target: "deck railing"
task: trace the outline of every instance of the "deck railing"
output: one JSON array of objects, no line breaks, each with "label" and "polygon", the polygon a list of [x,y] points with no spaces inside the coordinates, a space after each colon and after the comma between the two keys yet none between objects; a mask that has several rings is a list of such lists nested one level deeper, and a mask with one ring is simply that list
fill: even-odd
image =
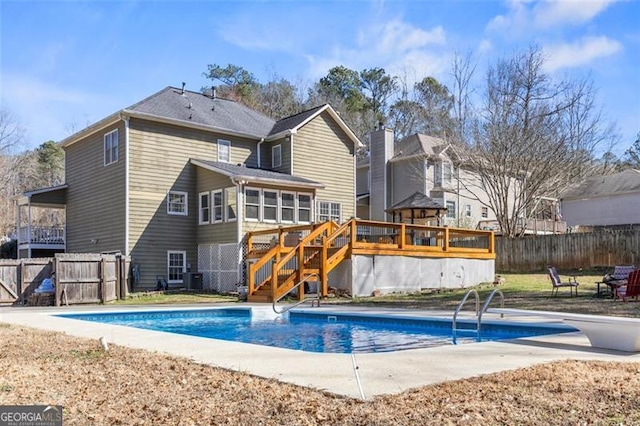
[{"label": "deck railing", "polygon": [[61,245],[65,244],[65,227],[20,227],[18,230],[18,240],[21,244],[24,243],[38,244]]},{"label": "deck railing", "polygon": [[[353,254],[374,255],[404,255],[426,257],[459,257],[495,259],[494,233],[489,231],[369,221],[353,219],[339,226],[332,222],[302,227],[292,227],[248,233],[248,257],[258,258],[257,262],[248,264],[248,287],[249,295],[254,294],[260,287],[270,284],[272,301],[286,292],[296,283],[302,281],[307,274],[317,273],[320,277],[322,295],[326,295],[328,291],[328,274],[343,260]],[[270,246],[262,247],[255,242],[266,235],[272,239]],[[284,244],[291,234],[296,235],[296,244]],[[299,297],[304,298],[302,292]]]}]

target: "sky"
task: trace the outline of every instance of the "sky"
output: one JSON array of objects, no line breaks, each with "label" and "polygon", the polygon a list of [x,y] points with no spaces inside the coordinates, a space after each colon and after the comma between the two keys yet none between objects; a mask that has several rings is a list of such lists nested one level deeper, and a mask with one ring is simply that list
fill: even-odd
[{"label": "sky", "polygon": [[49,140],[57,141],[168,86],[180,87],[183,81],[188,89],[196,91],[213,83],[202,75],[210,64],[243,66],[265,84],[274,77],[284,78],[301,87],[309,87],[337,64],[356,70],[382,66],[388,73],[416,80],[431,76],[451,87],[451,65],[453,55],[471,53],[477,64],[475,85],[481,85],[486,67],[534,45],[542,49],[546,59],[546,71],[555,80],[589,78],[597,90],[597,102],[608,122],[614,122],[621,141],[614,153],[620,155],[634,142],[640,130],[640,0],[491,1],[487,0],[231,1],[202,0],[198,1],[143,0],[133,1],[58,1],[0,0],[0,102],[25,129],[25,149],[32,149]]}]

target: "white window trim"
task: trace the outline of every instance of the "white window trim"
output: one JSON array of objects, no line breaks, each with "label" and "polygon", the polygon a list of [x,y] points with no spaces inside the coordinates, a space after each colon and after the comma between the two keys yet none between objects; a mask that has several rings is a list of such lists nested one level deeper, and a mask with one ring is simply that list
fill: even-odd
[{"label": "white window trim", "polygon": [[[281,201],[280,198],[280,191],[276,190],[268,189],[263,189],[261,192],[261,206],[262,204],[261,213],[262,221],[266,223],[280,223],[280,217],[279,213]],[[265,203],[264,194],[265,192],[274,193],[276,194],[276,202],[275,206],[273,205],[268,205]],[[275,208],[276,212],[276,216],[275,220],[271,219],[266,219],[264,213],[264,208]]]},{"label": "white window trim", "polygon": [[[219,162],[223,162],[228,163],[231,161],[231,148],[230,150],[231,142],[228,140],[218,139],[217,142],[217,158]],[[222,146],[226,146],[227,148],[228,158],[226,159],[221,158],[221,152],[220,147]]]},{"label": "white window trim", "polygon": [[[167,283],[183,283],[184,281],[184,276],[186,273],[187,260],[186,255],[186,251],[177,251],[173,250],[175,251],[167,251]],[[182,271],[183,275],[183,279],[181,280],[171,280],[170,277],[170,259],[172,254],[182,254],[183,260]]]},{"label": "white window trim", "polygon": [[[209,224],[211,219],[211,196],[209,192],[200,192],[199,195],[198,199],[199,205],[198,212],[199,224],[202,225]],[[202,220],[202,208],[203,210],[202,201],[202,197],[206,195],[208,198],[208,207],[207,207],[209,211],[207,216],[207,220],[205,221]]]},{"label": "white window trim", "polygon": [[[298,192],[296,195],[296,210],[295,214],[296,218],[296,223],[308,224],[312,222],[314,217],[314,206],[315,204],[313,194],[311,193]],[[310,200],[309,213],[309,221],[301,221],[299,217],[300,208],[299,203],[299,196],[301,195],[309,196]]]},{"label": "white window trim", "polygon": [[[103,162],[104,166],[106,166],[118,162],[119,152],[119,140],[118,129],[116,129],[103,135]],[[113,146],[114,138],[110,135],[115,135],[115,140],[116,152],[115,159],[111,157]],[[111,143],[108,150],[107,148],[107,138]],[[107,161],[107,153],[109,153],[110,161]]]},{"label": "white window trim", "polygon": [[[455,201],[451,201],[447,200],[449,201],[445,201],[445,207],[447,207],[447,210],[446,217],[450,219],[454,219],[457,218],[457,213],[456,209],[457,209],[456,203]],[[453,204],[453,206],[452,215],[449,214],[450,210],[448,208],[448,204]]]},{"label": "white window trim", "polygon": [[472,216],[472,208],[471,204],[466,204],[465,207],[465,215],[467,218],[471,218]]},{"label": "white window trim", "polygon": [[[224,221],[224,211],[225,207],[224,200],[224,195],[222,189],[211,191],[211,223],[220,223]],[[215,195],[220,193],[220,204],[216,207],[215,200]],[[219,207],[221,215],[220,214],[220,219],[216,219],[216,208]]]},{"label": "white window trim", "polygon": [[[250,222],[260,222],[262,218],[262,190],[259,188],[249,187],[245,187],[243,195],[244,195],[243,205],[244,213],[244,220]],[[248,190],[254,191],[258,191],[258,218],[251,218],[247,216],[246,210],[247,204],[254,206],[255,204],[246,202],[248,198],[246,194]]]},{"label": "white window trim", "polygon": [[[282,165],[282,148],[281,144],[279,144],[272,147],[272,167],[274,168],[281,167]],[[278,155],[279,161],[276,165],[276,152],[278,152]]]},{"label": "white window trim", "polygon": [[488,207],[484,206],[482,207],[481,208],[481,217],[484,218],[488,218],[489,216],[489,211]]},{"label": "white window trim", "polygon": [[[183,191],[168,191],[166,197],[167,210],[167,214],[171,215],[188,216],[188,193]],[[170,204],[169,200],[170,194],[175,194],[182,195],[184,196],[184,200],[185,208],[184,212],[175,212],[170,210]]]},{"label": "white window trim", "polygon": [[[278,213],[281,223],[296,223],[298,218],[297,215],[298,210],[297,207],[297,193],[290,191],[286,191],[282,190],[284,191],[280,191],[279,198],[279,202],[280,208]],[[282,200],[282,194],[288,194],[293,195],[293,206],[289,207],[285,207]],[[293,210],[293,221],[287,221],[283,219],[282,211],[286,208]]]},{"label": "white window trim", "polygon": [[[224,218],[226,222],[236,222],[238,215],[238,206],[237,189],[234,187],[224,188],[224,201],[223,199],[224,207]],[[230,205],[229,200],[229,194],[231,190],[235,190],[234,194],[236,195],[234,200],[236,208],[235,213],[236,213],[234,218],[229,218],[228,214]]]},{"label": "white window trim", "polygon": [[316,222],[321,222],[320,217],[320,211],[321,213],[320,204],[323,203],[327,203],[328,205],[328,214],[329,220],[333,220],[332,209],[333,205],[338,205],[339,207],[339,216],[337,219],[337,223],[341,223],[343,210],[342,209],[342,205],[340,202],[323,200],[317,200],[316,203],[317,204],[316,211]]}]

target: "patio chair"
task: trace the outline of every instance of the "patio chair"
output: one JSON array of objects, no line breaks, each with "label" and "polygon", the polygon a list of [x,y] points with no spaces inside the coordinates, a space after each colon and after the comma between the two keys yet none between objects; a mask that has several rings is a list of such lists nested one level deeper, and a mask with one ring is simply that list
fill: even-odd
[{"label": "patio chair", "polygon": [[635,270],[628,274],[627,284],[622,286],[615,289],[615,299],[620,299],[627,302],[627,298],[634,297],[636,301],[640,293],[640,270]]},{"label": "patio chair", "polygon": [[622,286],[626,285],[629,274],[635,270],[635,266],[631,265],[616,265],[611,273],[605,275],[600,282],[597,282],[599,293],[600,284],[604,284],[609,287],[611,296],[612,295],[614,299],[616,296],[616,290]]},{"label": "patio chair", "polygon": [[569,277],[567,281],[562,281],[555,267],[550,266],[546,269],[548,269],[548,273],[552,283],[552,296],[556,296],[559,288],[564,287],[569,287],[570,291],[570,296],[573,297],[573,292],[575,287],[575,293],[577,297],[577,293],[579,284],[576,280],[576,276]]}]

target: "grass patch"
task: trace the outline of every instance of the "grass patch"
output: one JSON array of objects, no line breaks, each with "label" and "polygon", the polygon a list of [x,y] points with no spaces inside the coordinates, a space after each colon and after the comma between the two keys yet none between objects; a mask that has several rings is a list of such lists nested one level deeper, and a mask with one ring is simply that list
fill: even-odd
[{"label": "grass patch", "polygon": [[205,303],[238,302],[237,296],[231,296],[208,293],[180,292],[147,292],[145,293],[132,293],[127,299],[114,301],[109,303],[111,305],[135,305],[158,304],[182,304]]}]

